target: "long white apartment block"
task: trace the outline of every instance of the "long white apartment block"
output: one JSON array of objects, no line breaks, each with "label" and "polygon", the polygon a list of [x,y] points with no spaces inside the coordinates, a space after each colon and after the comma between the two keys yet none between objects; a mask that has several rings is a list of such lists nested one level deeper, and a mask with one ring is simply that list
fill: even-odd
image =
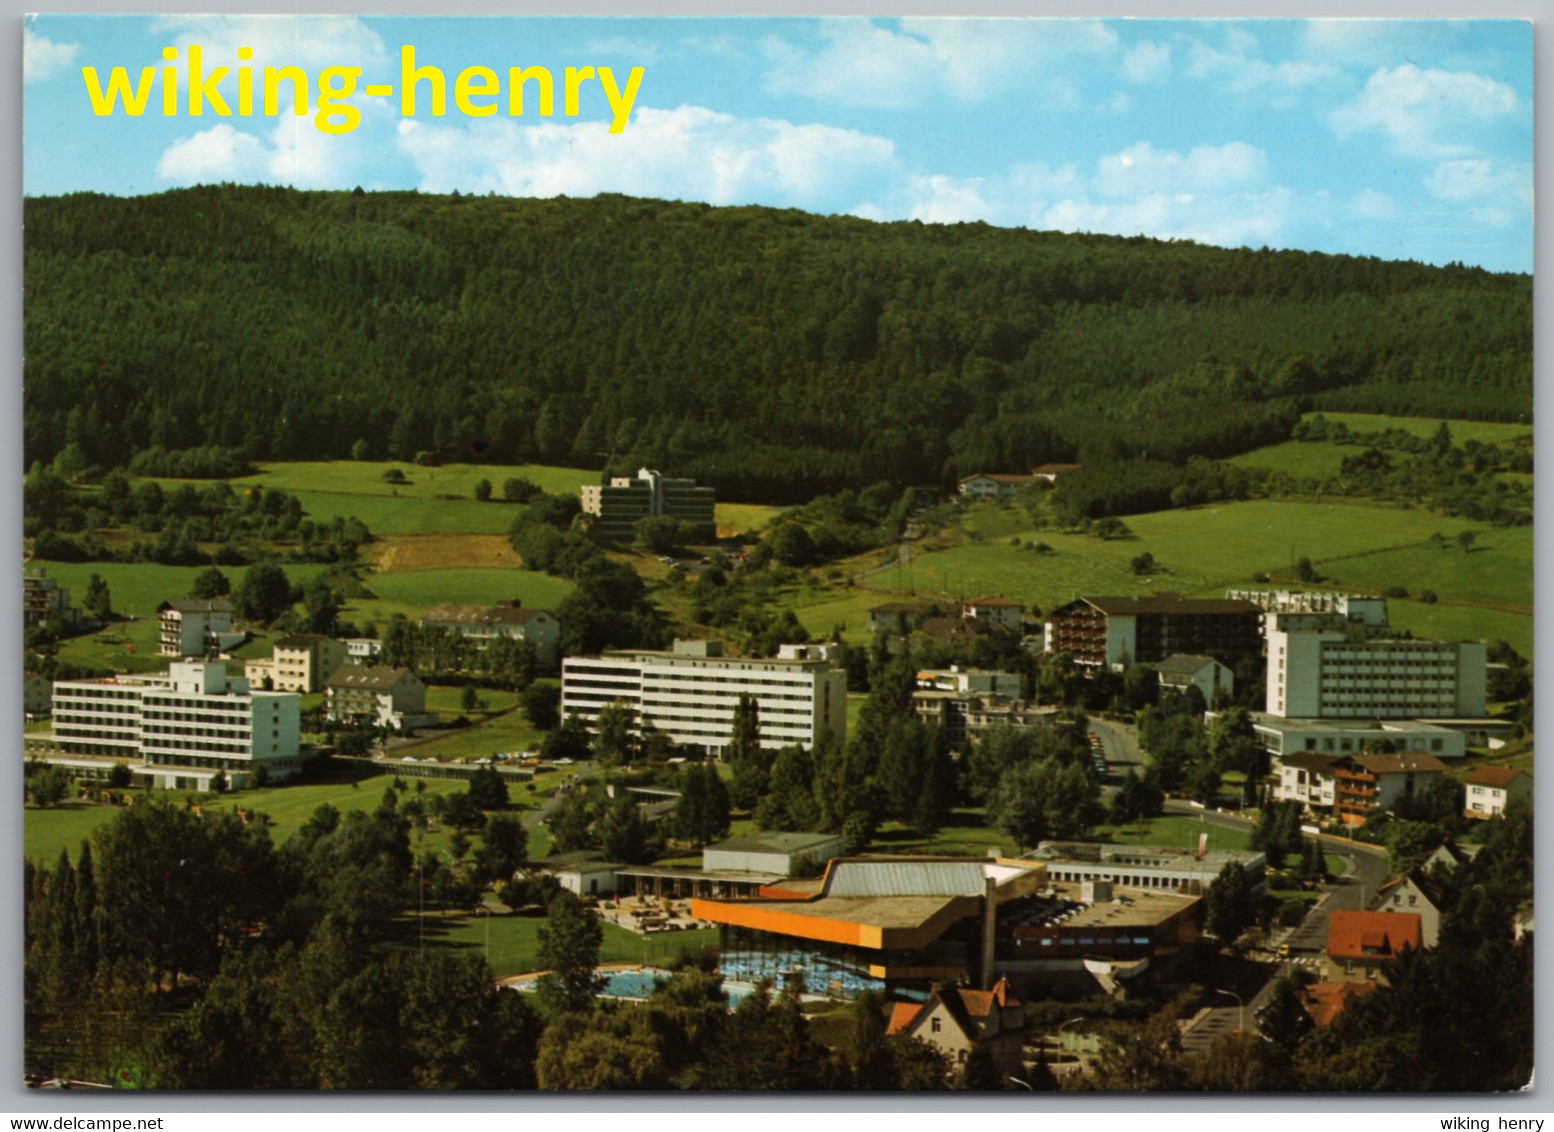
[{"label": "long white apartment block", "polygon": [[272,781],[290,777],[300,766],[300,696],[294,693],[253,692],[246,679],[229,677],[224,666],[218,662],[188,661],[171,663],[167,674],[56,682],[53,692],[53,741],[63,754],[145,763],[136,769],[149,776],[155,785],[176,788],[204,788],[217,771],[225,772],[234,787],[243,786],[261,768]]},{"label": "long white apartment block", "polygon": [[845,742],[846,675],[805,647],[786,648],[778,658],[723,657],[719,642],[677,641],[673,651],[610,651],[597,658],[567,658],[562,665],[562,715],[577,715],[591,727],[602,709],[619,700],[636,710],[640,724],[649,724],[672,737],[675,743],[722,755],[730,740],[735,708],[742,694],[753,696],[757,702],[761,746],[770,750],[798,743],[811,749],[825,741]]},{"label": "long white apartment block", "polygon": [[1486,699],[1486,651],[1483,643],[1396,639],[1351,641],[1340,631],[1274,631],[1267,634],[1266,709],[1269,715],[1286,718],[1345,719],[1477,718],[1484,715]]}]

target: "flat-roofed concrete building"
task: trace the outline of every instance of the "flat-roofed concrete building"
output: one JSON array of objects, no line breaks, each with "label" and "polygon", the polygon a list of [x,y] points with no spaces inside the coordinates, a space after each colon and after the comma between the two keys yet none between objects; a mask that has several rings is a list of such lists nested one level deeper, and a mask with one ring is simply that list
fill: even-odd
[{"label": "flat-roofed concrete building", "polygon": [[165,675],[115,677],[96,680],[59,682],[54,685],[52,742],[61,753],[137,764],[154,786],[183,789],[205,789],[219,771],[237,788],[247,784],[262,770],[271,781],[289,777],[299,769],[300,697],[294,693],[254,692],[246,679],[229,677],[223,664],[204,661],[175,661]]},{"label": "flat-roofed concrete building", "polygon": [[[1021,859],[1043,862],[1052,881],[1074,883],[1101,881],[1134,889],[1202,894],[1229,862],[1241,864],[1248,892],[1257,895],[1266,887],[1266,855],[1260,852],[1205,848],[1201,853],[1189,849],[1165,846],[1117,845],[1096,842],[1044,841]],[[1211,842],[1216,831],[1205,829]]]},{"label": "flat-roofed concrete building", "polygon": [[1313,628],[1324,628],[1345,624],[1371,626],[1384,626],[1388,624],[1388,608],[1386,598],[1367,595],[1327,592],[1250,590],[1228,590],[1225,595],[1227,599],[1251,601],[1264,611],[1267,628],[1290,631]]},{"label": "flat-roofed concrete building", "polygon": [[1093,667],[1159,663],[1176,653],[1210,656],[1233,667],[1239,659],[1255,659],[1262,653],[1261,610],[1253,602],[1234,599],[1185,599],[1169,592],[1146,597],[1082,597],[1052,611],[1046,626],[1045,652],[1067,652],[1076,664]]},{"label": "flat-roofed concrete building", "polygon": [[1367,748],[1390,747],[1392,752],[1429,754],[1442,759],[1455,759],[1465,756],[1467,736],[1461,731],[1418,720],[1374,720],[1283,719],[1263,713],[1250,713],[1254,732],[1264,749],[1277,758],[1304,752],[1337,755],[1364,752]]},{"label": "flat-roofed concrete building", "polygon": [[1481,717],[1486,711],[1486,649],[1481,642],[1448,642],[1410,639],[1352,640],[1338,631],[1272,631],[1267,634],[1266,712],[1275,717],[1305,719],[1407,719],[1423,717]]},{"label": "flat-roofed concrete building", "polygon": [[593,530],[603,538],[628,542],[635,537],[635,523],[642,518],[661,516],[677,519],[691,527],[696,538],[713,538],[716,532],[715,507],[716,489],[697,485],[694,479],[668,477],[655,470],[644,467],[633,477],[612,477],[607,485],[583,485],[580,490],[582,512],[596,517]]},{"label": "flat-roofed concrete building", "polygon": [[562,663],[562,716],[578,715],[591,728],[601,710],[618,700],[635,710],[639,725],[650,724],[680,745],[721,756],[730,741],[734,711],[742,695],[751,695],[757,703],[761,746],[771,750],[798,743],[812,749],[826,742],[843,743],[846,736],[846,674],[825,659],[805,657],[754,658],[723,655],[720,641],[677,641],[672,651],[610,651],[597,658],[569,657]]}]

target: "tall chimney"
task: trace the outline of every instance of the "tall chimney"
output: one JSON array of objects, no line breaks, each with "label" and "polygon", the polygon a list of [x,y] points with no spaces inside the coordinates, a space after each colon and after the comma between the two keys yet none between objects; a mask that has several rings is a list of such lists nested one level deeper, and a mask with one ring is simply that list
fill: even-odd
[{"label": "tall chimney", "polygon": [[981,965],[979,983],[979,989],[988,990],[992,987],[995,958],[996,926],[996,878],[989,874],[985,879],[983,930]]}]

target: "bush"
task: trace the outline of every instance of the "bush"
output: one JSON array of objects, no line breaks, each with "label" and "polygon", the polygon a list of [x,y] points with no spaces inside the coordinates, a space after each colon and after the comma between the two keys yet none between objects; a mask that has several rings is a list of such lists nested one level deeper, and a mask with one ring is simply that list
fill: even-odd
[{"label": "bush", "polygon": [[1425,604],[1433,604],[1437,602],[1438,598],[1435,592],[1429,589],[1422,589],[1417,596],[1417,600]]}]

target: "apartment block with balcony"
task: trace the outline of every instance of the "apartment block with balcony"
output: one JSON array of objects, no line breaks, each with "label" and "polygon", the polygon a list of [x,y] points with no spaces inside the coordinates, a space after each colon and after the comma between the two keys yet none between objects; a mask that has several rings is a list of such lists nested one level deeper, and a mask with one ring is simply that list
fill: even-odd
[{"label": "apartment block with balcony", "polygon": [[562,715],[577,715],[591,727],[602,709],[619,700],[634,709],[641,724],[650,724],[679,744],[721,756],[730,741],[735,708],[742,694],[751,695],[757,703],[761,746],[770,750],[798,743],[812,749],[825,741],[844,742],[846,723],[846,675],[826,659],[796,652],[775,658],[723,656],[720,641],[676,641],[673,651],[610,651],[596,658],[567,658],[562,665]]},{"label": "apartment block with balcony", "polygon": [[300,768],[300,697],[293,693],[253,692],[246,679],[229,677],[223,664],[203,661],[173,662],[166,674],[59,682],[54,685],[52,742],[61,754],[145,764],[135,768],[157,787],[206,790],[217,773],[224,773],[233,787],[245,786],[261,773],[271,781],[289,777]]},{"label": "apartment block with balcony", "polygon": [[1046,626],[1045,650],[1050,653],[1067,652],[1077,665],[1114,668],[1139,663],[1158,663],[1176,654],[1208,655],[1232,667],[1242,658],[1256,658],[1262,652],[1261,611],[1253,602],[1235,599],[1185,599],[1176,594],[1164,593],[1146,597],[1082,597],[1052,611]]}]

